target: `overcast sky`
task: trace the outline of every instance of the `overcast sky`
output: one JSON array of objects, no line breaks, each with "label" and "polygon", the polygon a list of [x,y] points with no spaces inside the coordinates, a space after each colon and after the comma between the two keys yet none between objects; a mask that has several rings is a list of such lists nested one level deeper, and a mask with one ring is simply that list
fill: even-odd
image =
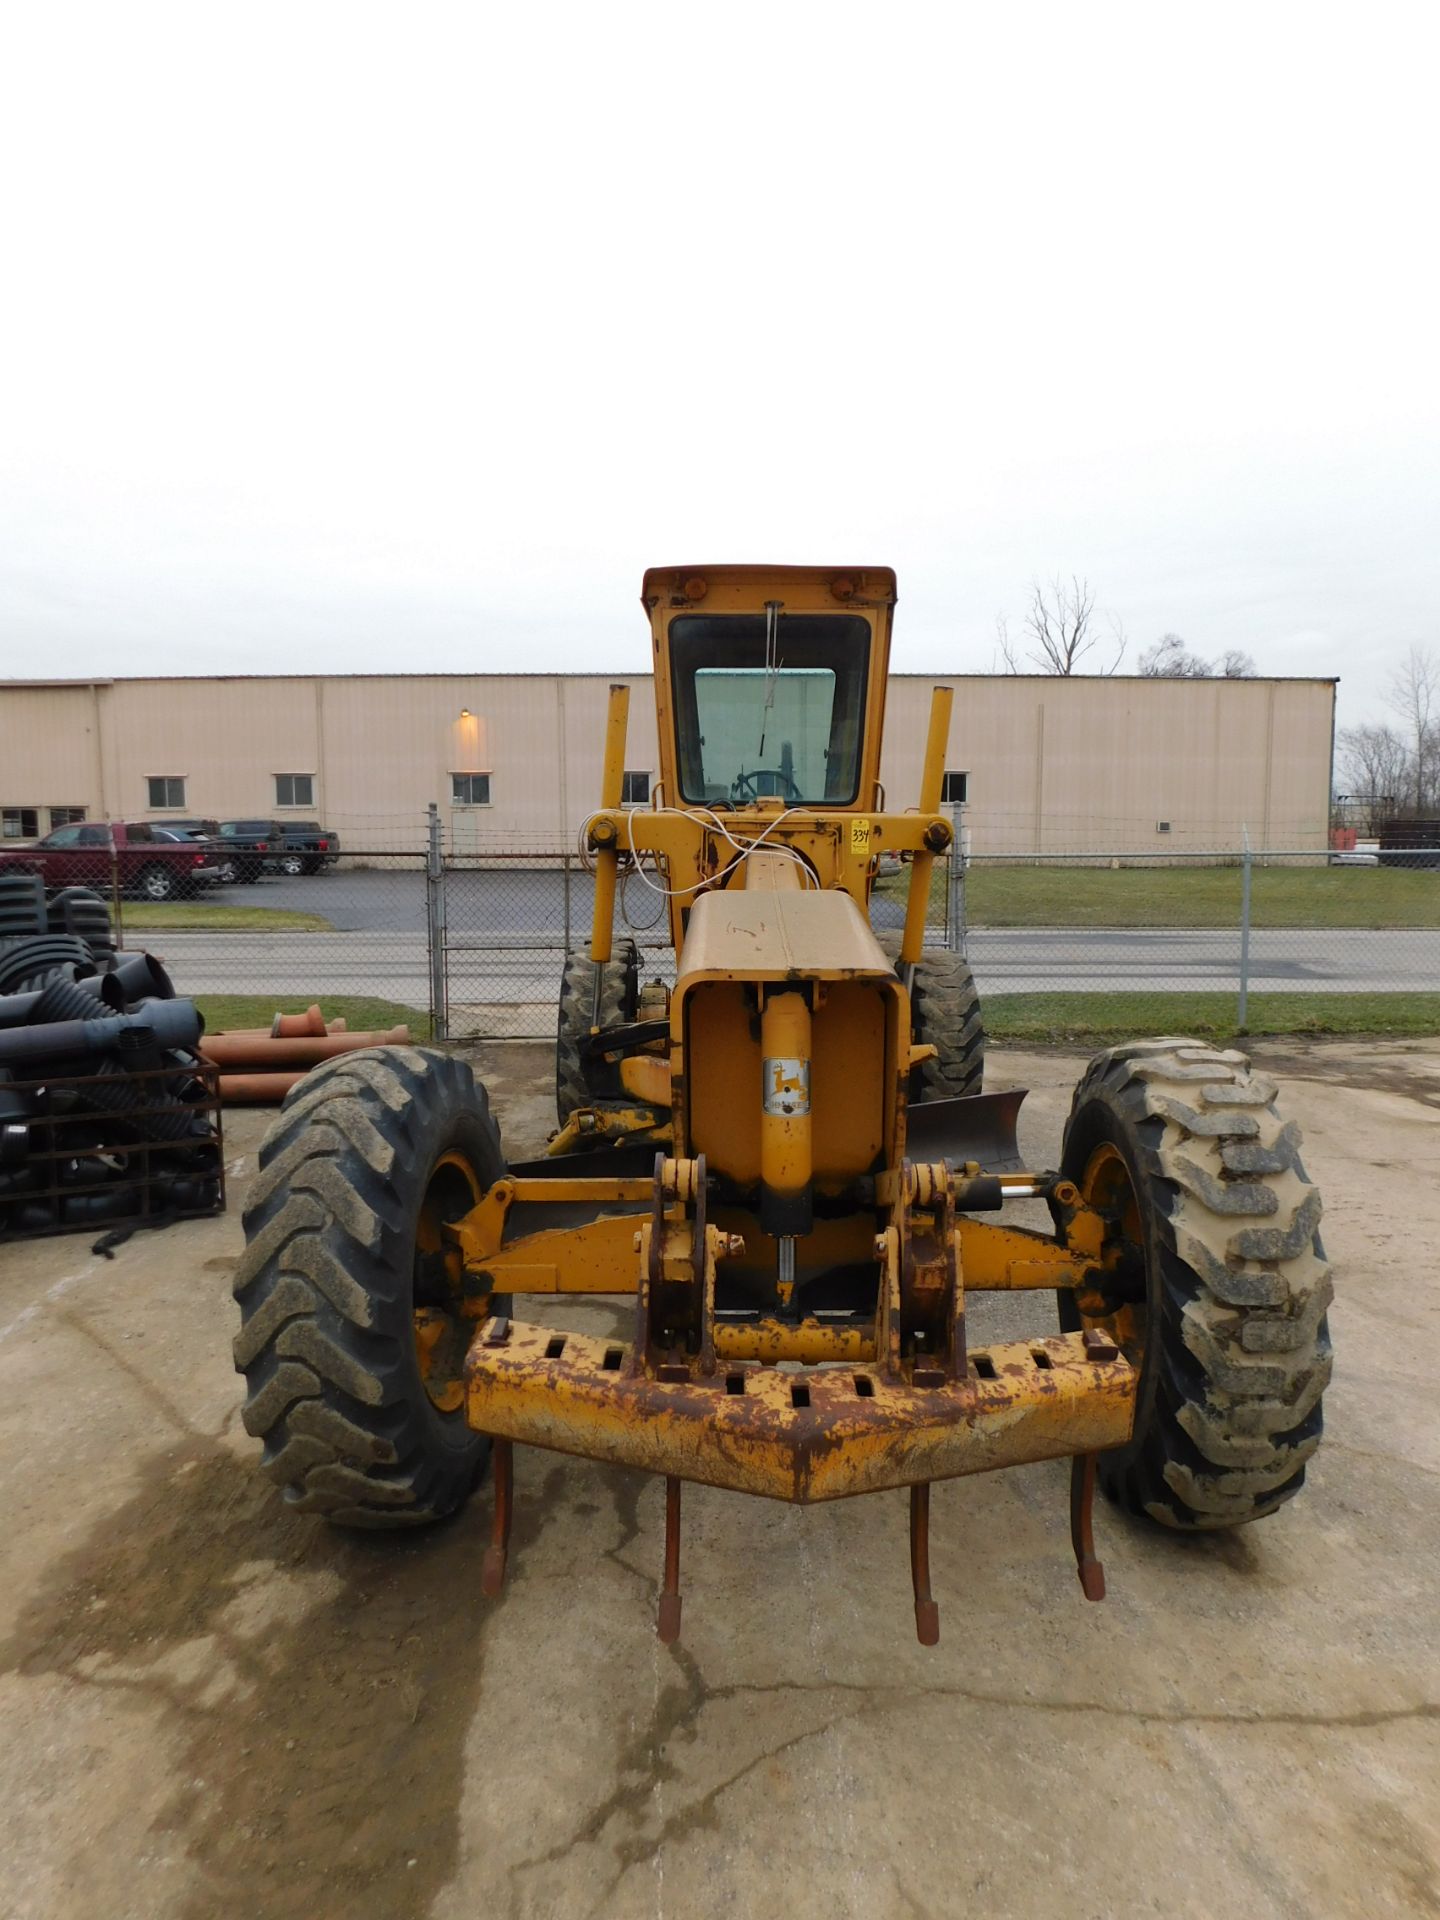
[{"label": "overcast sky", "polygon": [[1376,711],[1387,664],[1416,642],[1440,646],[1440,260],[1434,7],[794,5],[240,5],[12,7],[0,44],[0,675],[644,666],[638,585],[645,564],[746,559],[894,564],[900,576],[896,666],[956,672],[990,666],[997,613],[1018,628],[1030,582],[1058,570],[1086,575],[1138,651],[1168,629],[1204,653],[1244,647],[1266,672],[1343,675],[1342,721]]}]

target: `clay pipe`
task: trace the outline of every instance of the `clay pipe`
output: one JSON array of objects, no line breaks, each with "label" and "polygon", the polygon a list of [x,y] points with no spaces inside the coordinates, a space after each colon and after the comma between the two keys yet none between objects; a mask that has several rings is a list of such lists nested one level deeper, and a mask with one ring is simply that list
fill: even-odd
[{"label": "clay pipe", "polygon": [[315,1037],[324,1037],[327,1031],[325,1020],[318,1004],[311,1004],[304,1013],[296,1014],[275,1013],[270,1030],[270,1037],[274,1039],[308,1036]]},{"label": "clay pipe", "polygon": [[[268,1042],[275,1037],[272,1028],[232,1028],[221,1030],[227,1039],[241,1039]],[[347,1021],[341,1017],[324,1023],[322,1031],[319,1035],[307,1034],[299,1036],[305,1038],[342,1034],[347,1031]]]},{"label": "clay pipe", "polygon": [[303,1071],[260,1073],[223,1073],[219,1075],[219,1094],[223,1105],[254,1105],[279,1104],[290,1089],[306,1076]]},{"label": "clay pipe", "polygon": [[308,1068],[346,1053],[386,1045],[406,1045],[410,1038],[408,1026],[399,1026],[387,1031],[282,1040],[255,1039],[241,1035],[218,1034],[207,1037],[201,1049],[203,1057],[215,1065],[242,1070]]}]

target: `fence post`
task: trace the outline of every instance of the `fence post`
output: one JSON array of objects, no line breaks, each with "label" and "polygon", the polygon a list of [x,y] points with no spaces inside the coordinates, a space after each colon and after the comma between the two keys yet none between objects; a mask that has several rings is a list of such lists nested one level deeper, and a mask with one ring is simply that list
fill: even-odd
[{"label": "fence post", "polygon": [[1242,1034],[1248,1028],[1248,1002],[1250,958],[1252,854],[1248,828],[1244,827],[1243,832],[1239,986],[1237,1014],[1237,1027]]},{"label": "fence post", "polygon": [[564,945],[567,958],[572,945],[571,930],[572,895],[571,888],[571,858],[568,850],[563,856],[563,895]]},{"label": "fence post", "polygon": [[426,867],[426,901],[432,1037],[445,1040],[448,1032],[445,879],[438,803],[430,802],[428,809],[427,858]]},{"label": "fence post", "polygon": [[946,944],[949,950],[963,956],[966,949],[965,861],[963,845],[963,827],[964,805],[958,802],[952,808],[952,837],[948,870]]},{"label": "fence post", "polygon": [[110,900],[114,942],[117,948],[123,948],[124,942],[122,891],[118,862],[117,847],[111,830],[109,840],[109,866]]}]

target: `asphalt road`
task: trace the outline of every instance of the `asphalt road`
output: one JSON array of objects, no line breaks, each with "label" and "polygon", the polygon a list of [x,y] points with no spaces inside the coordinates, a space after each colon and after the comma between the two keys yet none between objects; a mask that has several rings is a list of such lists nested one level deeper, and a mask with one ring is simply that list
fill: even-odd
[{"label": "asphalt road", "polygon": [[[158,932],[131,942],[150,945],[168,961],[182,991],[297,996],[370,994],[414,1005],[428,1002],[428,955],[423,874],[409,864],[389,872],[340,872],[216,891],[217,902],[322,912],[336,932]],[[517,870],[452,874],[445,889],[452,1005],[551,1006],[564,950],[586,938],[592,894],[588,877],[576,872],[567,887],[560,873]],[[982,993],[1225,990],[1237,984],[1239,931],[1073,928],[971,929],[967,950]],[[1257,928],[1251,938],[1250,979],[1252,991],[1322,992],[1435,990],[1440,984],[1440,932]],[[631,879],[624,895],[631,922],[665,939],[658,898]],[[904,914],[901,901],[876,899],[876,924],[898,927]]]},{"label": "asphalt road", "polygon": [[[165,931],[130,941],[160,953],[183,991],[201,993],[370,994],[413,1003],[429,977],[424,934],[368,930],[334,934]],[[1234,985],[1238,976],[1234,935],[1199,932],[1100,932],[1027,930],[970,934],[969,956],[981,993],[1221,990]],[[1252,943],[1250,982],[1253,991],[1323,992],[1416,992],[1440,988],[1440,940],[1433,934],[1299,931]],[[492,942],[470,941],[450,948],[451,995],[502,1002],[552,998],[564,950],[561,942],[502,933]]]}]

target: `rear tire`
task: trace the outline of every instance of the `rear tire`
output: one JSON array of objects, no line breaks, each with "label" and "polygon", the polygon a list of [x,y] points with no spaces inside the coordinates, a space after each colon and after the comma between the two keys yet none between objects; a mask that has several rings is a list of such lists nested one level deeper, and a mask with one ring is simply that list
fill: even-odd
[{"label": "rear tire", "polygon": [[638,949],[632,939],[616,941],[611,960],[603,965],[598,1022],[596,1018],[595,969],[586,949],[572,950],[565,959],[559,997],[556,1060],[556,1109],[562,1128],[573,1112],[593,1106],[597,1099],[614,1098],[624,1091],[613,1068],[608,1079],[602,1066],[587,1066],[580,1048],[595,1026],[621,1025],[635,1019],[638,1005],[639,979]]},{"label": "rear tire", "polygon": [[138,889],[146,900],[157,903],[168,901],[177,891],[175,876],[165,867],[152,866],[144,870],[139,877]]},{"label": "rear tire", "polygon": [[[937,1054],[912,1070],[907,1097],[914,1102],[980,1094],[983,1088],[985,1038],[978,994],[967,961],[946,949],[924,948],[917,967],[911,992],[912,1038],[915,1045],[934,1044]],[[901,934],[887,931],[876,938],[898,968]]]},{"label": "rear tire", "polygon": [[1279,1119],[1273,1084],[1252,1070],[1245,1056],[1183,1039],[1162,1039],[1114,1048],[1094,1058],[1076,1090],[1064,1138],[1060,1171],[1113,1221],[1107,1247],[1132,1249],[1130,1281],[1119,1278],[1109,1302],[1087,1294],[1087,1314],[1072,1294],[1061,1294],[1062,1326],[1105,1326],[1140,1370],[1135,1429],[1129,1444],[1099,1457],[1100,1482],[1117,1505],[1171,1528],[1197,1531],[1238,1525],[1268,1514],[1299,1491],[1322,1432],[1321,1398],[1333,1365],[1326,1316],[1333,1290],[1317,1229],[1322,1203],[1299,1158],[1300,1131]]},{"label": "rear tire", "polygon": [[[309,1073],[288,1095],[260,1150],[260,1171],[244,1213],[247,1248],[234,1281],[243,1323],[233,1352],[246,1381],[244,1427],[264,1442],[263,1467],[295,1509],[359,1528],[397,1528],[437,1520],[464,1504],[483,1471],[491,1443],[466,1425],[458,1370],[472,1322],[448,1311],[458,1297],[458,1272],[444,1271],[437,1222],[461,1216],[506,1171],[498,1127],[468,1065],[434,1049],[382,1047],[342,1056]],[[442,1338],[422,1356],[416,1309],[444,1318]]]}]

